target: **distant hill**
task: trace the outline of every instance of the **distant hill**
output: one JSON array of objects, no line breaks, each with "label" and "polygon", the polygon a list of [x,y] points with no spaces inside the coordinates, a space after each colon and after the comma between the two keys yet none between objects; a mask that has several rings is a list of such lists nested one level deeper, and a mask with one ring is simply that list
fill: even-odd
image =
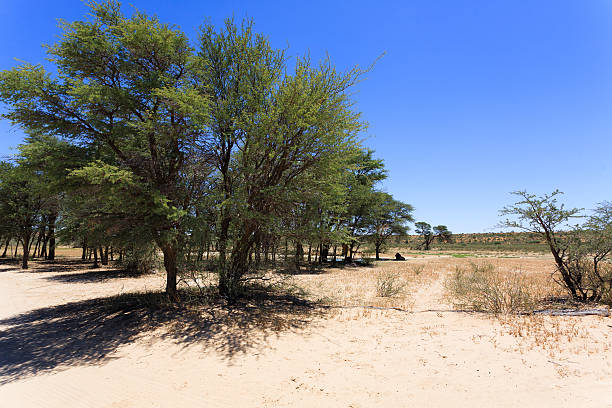
[{"label": "distant hill", "polygon": [[[478,233],[456,234],[452,234],[452,241],[448,243],[441,242],[436,239],[430,249],[446,250],[469,251],[488,251],[511,252],[535,252],[540,253],[549,251],[547,243],[539,234],[526,232],[510,232],[506,233]],[[395,242],[399,245],[406,245],[412,249],[418,249],[421,244],[422,240],[419,235],[410,235],[402,237],[397,237]]]}]

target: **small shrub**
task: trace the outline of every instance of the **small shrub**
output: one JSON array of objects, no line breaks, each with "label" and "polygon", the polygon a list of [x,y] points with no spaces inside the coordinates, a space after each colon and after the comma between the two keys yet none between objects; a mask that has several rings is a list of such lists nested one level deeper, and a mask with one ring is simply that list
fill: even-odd
[{"label": "small shrub", "polygon": [[532,283],[518,272],[509,272],[501,271],[490,264],[480,264],[472,263],[469,268],[457,267],[454,273],[444,283],[447,299],[456,307],[465,308],[476,311],[488,312],[498,314],[505,314],[532,311],[537,300],[536,289]]},{"label": "small shrub", "polygon": [[585,293],[590,294],[590,300],[600,302],[605,304],[612,305],[612,263],[608,262],[603,262],[594,264],[592,259],[587,256],[583,256],[572,263],[571,268],[576,271],[574,274],[580,273],[581,278],[581,290]]},{"label": "small shrub", "polygon": [[375,263],[375,259],[370,257],[362,257],[359,263],[364,266],[373,266]]},{"label": "small shrub", "polygon": [[155,246],[149,245],[144,245],[142,246],[134,246],[125,250],[125,254],[121,263],[128,272],[141,274],[150,273],[160,268],[160,259]]},{"label": "small shrub", "polygon": [[421,264],[416,264],[410,266],[411,271],[417,276],[421,274],[424,270],[425,266]]},{"label": "small shrub", "polygon": [[398,272],[390,271],[385,271],[387,272],[382,272],[378,275],[376,283],[376,290],[377,296],[382,297],[392,297],[402,293],[406,284],[403,280]]}]

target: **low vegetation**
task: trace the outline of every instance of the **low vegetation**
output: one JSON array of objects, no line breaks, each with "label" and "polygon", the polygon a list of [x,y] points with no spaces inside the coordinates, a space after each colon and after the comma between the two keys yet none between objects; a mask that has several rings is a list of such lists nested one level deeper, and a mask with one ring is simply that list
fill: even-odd
[{"label": "low vegetation", "polygon": [[525,312],[529,312],[533,310],[539,299],[538,287],[527,277],[523,275],[518,271],[504,271],[488,263],[472,263],[467,267],[458,267],[444,282],[447,298],[455,307],[482,312],[488,312],[496,314],[505,314]]},{"label": "low vegetation", "polygon": [[379,273],[377,277],[376,286],[376,290],[377,296],[382,297],[392,297],[397,295],[403,292],[406,286],[406,282],[402,278],[400,274],[396,271],[384,271]]},{"label": "low vegetation", "polygon": [[602,203],[590,214],[582,225],[577,225],[568,230],[568,224],[572,219],[585,217],[578,208],[566,209],[563,204],[558,203],[557,196],[563,193],[557,190],[550,194],[538,196],[522,191],[513,192],[520,198],[518,202],[501,210],[501,215],[510,217],[503,222],[502,226],[520,229],[539,234],[546,242],[555,262],[559,278],[558,283],[564,287],[575,301],[590,302],[610,301],[610,293],[612,286],[612,271],[610,254],[612,254],[612,203]]},{"label": "low vegetation", "polygon": [[195,42],[177,27],[142,12],[125,15],[118,1],[89,2],[90,14],[81,21],[62,23],[59,41],[45,48],[58,75],[51,74],[41,65],[24,64],[0,73],[0,100],[6,107],[2,117],[21,127],[28,136],[15,157],[0,164],[0,243],[22,247],[22,268],[32,256],[53,260],[56,236],[64,243],[83,248],[83,261],[93,255],[94,266],[105,265],[116,255],[132,270],[150,270],[152,249],[161,254],[166,275],[166,291],[171,300],[180,301],[177,286],[184,265],[203,265],[202,259],[213,260],[206,265],[216,274],[220,294],[228,298],[241,297],[251,276],[280,258],[298,271],[304,262],[321,264],[340,255],[349,263],[362,244],[372,245],[378,255],[391,235],[406,232],[406,223],[411,221],[412,207],[382,191],[377,184],[387,177],[383,162],[360,143],[367,125],[355,108],[353,89],[368,70],[356,67],[341,72],[327,58],[315,64],[307,57],[297,58],[291,67],[285,50],[274,48],[265,36],[255,32],[252,20],[238,24],[229,18],[220,28],[204,23]]}]

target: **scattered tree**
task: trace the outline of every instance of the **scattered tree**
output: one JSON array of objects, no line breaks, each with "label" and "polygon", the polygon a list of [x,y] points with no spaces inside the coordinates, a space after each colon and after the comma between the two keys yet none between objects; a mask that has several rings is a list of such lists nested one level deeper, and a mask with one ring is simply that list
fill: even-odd
[{"label": "scattered tree", "polygon": [[380,251],[392,235],[405,235],[408,230],[406,223],[413,221],[412,215],[413,207],[410,205],[393,199],[392,195],[382,192],[377,192],[377,203],[372,210],[370,215],[371,223],[369,227],[370,231],[370,235],[375,247],[376,260],[380,260]]},{"label": "scattered tree", "polygon": [[422,246],[424,250],[429,250],[431,244],[436,236],[432,232],[431,225],[425,222],[416,222],[415,225],[415,232],[422,237],[423,241]]},{"label": "scattered tree", "polygon": [[612,279],[612,270],[608,261],[612,248],[612,211],[609,203],[603,203],[583,225],[570,228],[569,221],[581,216],[581,208],[565,209],[564,205],[558,203],[557,198],[562,193],[557,190],[541,197],[522,191],[513,192],[522,199],[500,211],[501,215],[515,217],[515,219],[507,219],[500,225],[537,233],[544,237],[554,258],[563,285],[576,301],[597,301],[609,296]]},{"label": "scattered tree", "polygon": [[433,232],[436,238],[437,238],[442,242],[448,243],[451,242],[452,238],[452,232],[448,230],[448,227],[444,225],[433,226]]}]

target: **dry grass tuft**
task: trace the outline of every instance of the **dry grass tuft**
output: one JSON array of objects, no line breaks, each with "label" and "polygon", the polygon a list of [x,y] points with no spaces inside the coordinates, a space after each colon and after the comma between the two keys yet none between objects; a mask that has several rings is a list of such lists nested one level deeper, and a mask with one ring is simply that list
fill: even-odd
[{"label": "dry grass tuft", "polygon": [[511,350],[521,354],[525,354],[533,350],[545,352],[549,358],[553,359],[564,355],[571,354],[579,356],[587,356],[604,353],[609,353],[612,348],[612,340],[610,335],[605,332],[601,333],[601,317],[595,317],[588,319],[581,317],[559,317],[530,315],[532,316],[506,316],[499,319],[499,327],[498,332],[499,336],[510,336],[517,341]]},{"label": "dry grass tuft", "polygon": [[392,297],[401,294],[404,290],[407,284],[402,278],[400,273],[396,271],[388,270],[389,271],[384,271],[379,274],[376,281],[376,292],[377,296],[382,297]]},{"label": "dry grass tuft", "polygon": [[471,263],[467,268],[457,266],[455,272],[448,277],[444,283],[447,300],[456,307],[495,314],[506,314],[533,311],[539,299],[539,292],[538,287],[530,277],[515,271],[504,271],[489,263]]}]

